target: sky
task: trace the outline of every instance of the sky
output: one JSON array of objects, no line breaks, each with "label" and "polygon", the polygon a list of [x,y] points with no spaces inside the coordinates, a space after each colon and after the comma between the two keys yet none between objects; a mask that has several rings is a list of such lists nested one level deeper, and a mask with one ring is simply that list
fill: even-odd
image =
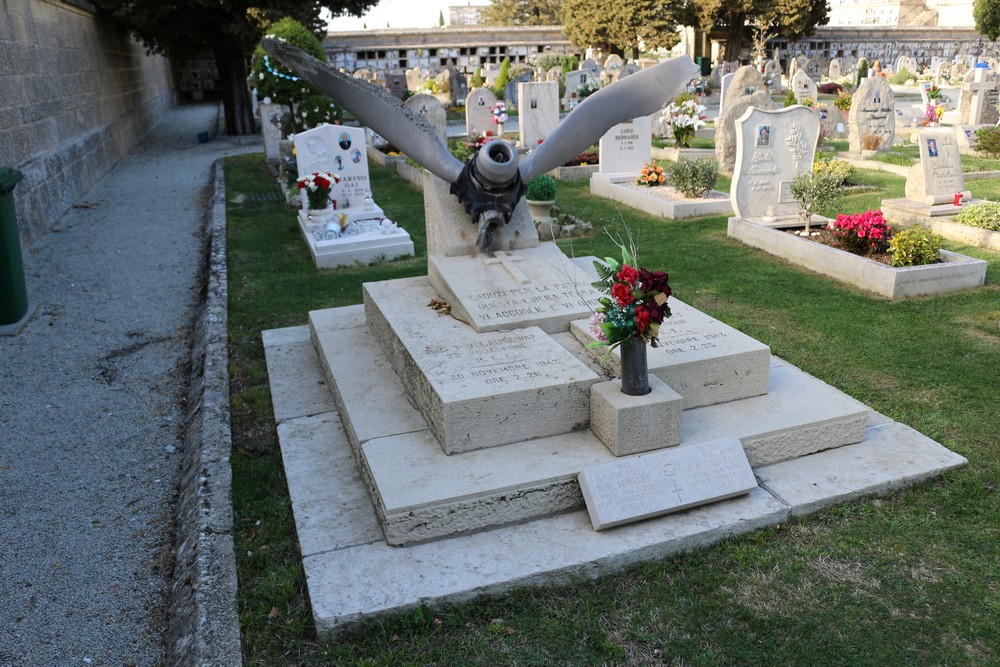
[{"label": "sky", "polygon": [[[386,22],[392,28],[425,28],[438,26],[440,11],[444,12],[445,20],[448,21],[448,7],[469,4],[470,0],[433,0],[429,1],[403,0],[381,0],[368,14],[361,18],[349,17],[338,17],[329,22],[329,30],[334,31],[351,31],[362,30],[366,22],[369,29],[386,28]],[[489,4],[487,0],[471,0],[472,5],[484,5]]]}]

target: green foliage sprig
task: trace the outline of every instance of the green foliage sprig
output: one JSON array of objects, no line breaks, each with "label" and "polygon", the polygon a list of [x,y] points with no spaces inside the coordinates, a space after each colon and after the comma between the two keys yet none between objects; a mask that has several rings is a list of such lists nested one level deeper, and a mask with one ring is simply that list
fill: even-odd
[{"label": "green foliage sprig", "polygon": [[550,201],[555,199],[556,191],[556,187],[555,180],[547,174],[543,174],[538,176],[528,183],[525,194],[525,198],[532,201]]},{"label": "green foliage sprig", "polygon": [[892,266],[897,267],[926,265],[938,261],[940,256],[940,251],[943,241],[942,237],[918,225],[912,228],[897,232],[893,236],[889,243],[889,250],[892,254]]},{"label": "green foliage sprig", "polygon": [[671,185],[683,194],[687,198],[699,198],[714,187],[718,177],[718,162],[713,159],[697,159],[695,160],[679,160],[671,165],[669,169],[669,180]]},{"label": "green foliage sprig", "polygon": [[975,140],[974,149],[989,158],[1000,158],[1000,126],[991,126],[978,129],[975,133]]}]

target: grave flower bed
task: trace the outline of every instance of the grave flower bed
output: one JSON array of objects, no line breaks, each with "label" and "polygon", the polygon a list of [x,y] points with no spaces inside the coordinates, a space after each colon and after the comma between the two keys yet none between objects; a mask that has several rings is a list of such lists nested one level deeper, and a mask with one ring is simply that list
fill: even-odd
[{"label": "grave flower bed", "polygon": [[954,241],[1000,252],[1000,202],[975,202],[963,207],[957,215],[933,217],[926,221],[917,222],[915,218],[901,213],[894,221],[897,226],[908,227],[917,224],[924,224],[933,232]]},{"label": "grave flower bed", "polygon": [[[890,226],[879,220],[873,211],[870,215],[862,214],[842,227],[834,226],[837,232],[817,226],[806,236],[796,232],[803,228],[797,221],[767,225],[744,218],[729,218],[728,235],[805,268],[891,299],[953,292],[980,286],[985,282],[987,262],[944,250],[938,251],[938,262],[916,266],[892,266],[891,254],[883,249],[884,235],[870,240],[868,233],[874,230],[888,230]],[[863,250],[861,255],[841,248],[838,243]],[[907,239],[906,251],[911,254],[915,241]],[[847,241],[852,228],[855,236]],[[837,222],[824,218],[825,223]],[[858,236],[862,230],[866,237]]]}]

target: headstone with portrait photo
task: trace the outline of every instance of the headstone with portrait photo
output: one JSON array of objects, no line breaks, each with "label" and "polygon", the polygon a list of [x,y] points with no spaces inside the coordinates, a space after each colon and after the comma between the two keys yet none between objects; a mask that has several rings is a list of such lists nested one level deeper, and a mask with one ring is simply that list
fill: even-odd
[{"label": "headstone with portrait photo", "polygon": [[488,131],[496,135],[496,125],[492,122],[493,116],[491,109],[498,102],[495,95],[490,88],[481,87],[472,89],[466,97],[465,105],[467,136],[470,142]]},{"label": "headstone with portrait photo", "polygon": [[519,138],[520,147],[530,149],[541,143],[555,130],[559,123],[559,82],[551,81],[519,83],[518,88],[518,97],[520,101],[518,118]]}]

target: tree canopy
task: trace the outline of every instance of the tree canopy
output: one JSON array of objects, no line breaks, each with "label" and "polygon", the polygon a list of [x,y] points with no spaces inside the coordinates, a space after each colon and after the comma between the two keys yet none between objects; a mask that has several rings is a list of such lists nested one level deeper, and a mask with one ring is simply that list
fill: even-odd
[{"label": "tree canopy", "polygon": [[1000,0],[974,0],[973,11],[973,16],[977,30],[991,40],[996,40],[1000,34]]},{"label": "tree canopy", "polygon": [[170,56],[183,56],[202,50],[211,50],[215,56],[224,104],[227,130],[228,134],[251,134],[256,132],[246,84],[248,57],[265,32],[266,26],[286,16],[296,19],[318,35],[325,35],[325,26],[320,19],[320,11],[324,6],[335,15],[352,14],[358,16],[375,4],[375,0],[337,0],[333,2],[313,0],[174,0],[170,2],[155,2],[144,0],[92,0],[95,4],[137,36],[151,52],[163,53]]},{"label": "tree canopy", "polygon": [[562,5],[564,32],[576,48],[596,47],[607,53],[630,54],[634,59],[639,56],[640,44],[647,49],[670,48],[678,41],[677,26],[693,23],[694,16],[688,3],[657,0],[636,0],[629,2],[608,3],[603,0],[563,0]]},{"label": "tree canopy", "polygon": [[494,0],[491,4],[484,8],[482,14],[487,24],[494,25],[522,26],[527,25],[558,25],[562,23],[560,13],[561,0]]},{"label": "tree canopy", "polygon": [[827,0],[693,0],[697,16],[697,27],[707,31],[720,31],[726,33],[726,60],[736,60],[754,25],[773,35],[793,40],[812,34],[817,26],[826,24],[828,20]]}]

